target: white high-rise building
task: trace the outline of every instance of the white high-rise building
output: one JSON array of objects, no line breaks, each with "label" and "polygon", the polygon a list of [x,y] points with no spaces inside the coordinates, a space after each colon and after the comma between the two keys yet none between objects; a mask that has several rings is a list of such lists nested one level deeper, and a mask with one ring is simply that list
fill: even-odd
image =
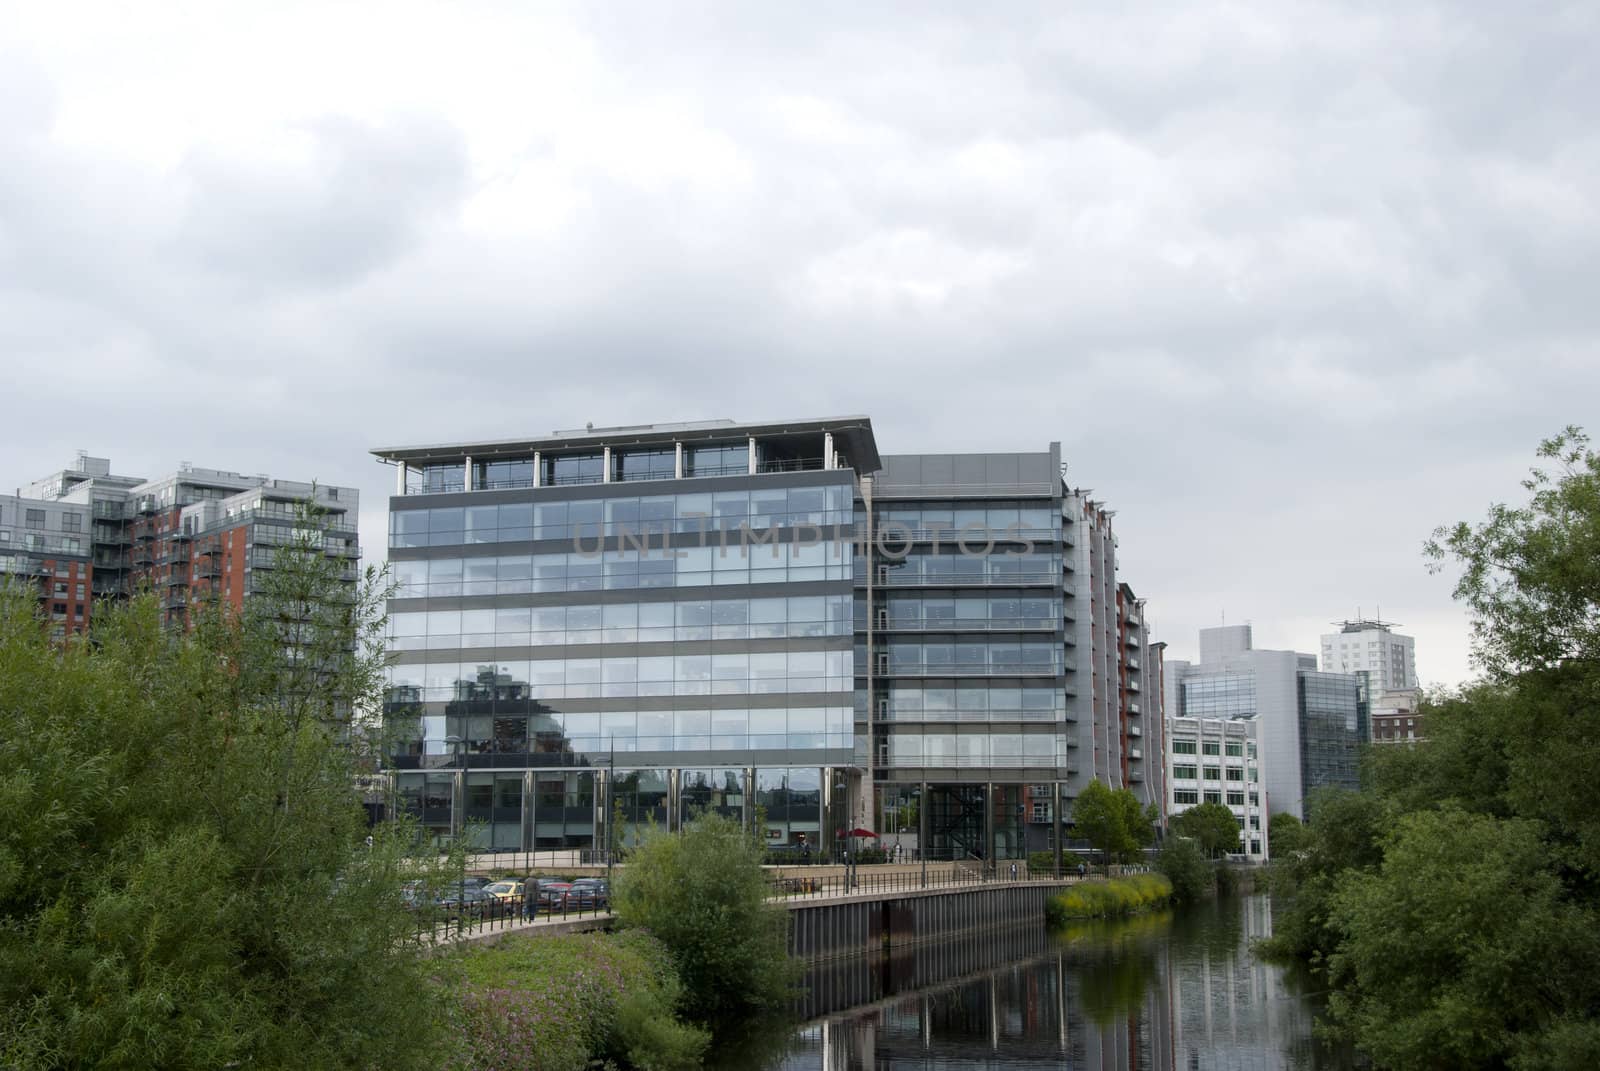
[{"label": "white high-rise building", "polygon": [[1386,692],[1418,688],[1414,654],[1414,638],[1392,632],[1395,623],[1363,619],[1342,622],[1340,633],[1321,635],[1321,670],[1327,672],[1366,675],[1368,697],[1374,698]]}]

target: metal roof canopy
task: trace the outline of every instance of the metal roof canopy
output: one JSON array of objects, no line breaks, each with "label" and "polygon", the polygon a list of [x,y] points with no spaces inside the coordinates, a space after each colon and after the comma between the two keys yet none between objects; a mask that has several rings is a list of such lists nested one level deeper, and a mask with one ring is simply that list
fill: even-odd
[{"label": "metal roof canopy", "polygon": [[476,460],[529,455],[534,451],[549,452],[592,450],[605,446],[618,447],[668,445],[674,442],[711,443],[749,437],[772,439],[831,432],[839,442],[839,448],[859,473],[871,474],[882,467],[869,416],[842,417],[741,423],[732,421],[721,421],[586,428],[579,430],[555,432],[546,437],[377,448],[370,451],[376,458],[389,463],[424,464],[460,461],[469,456]]}]

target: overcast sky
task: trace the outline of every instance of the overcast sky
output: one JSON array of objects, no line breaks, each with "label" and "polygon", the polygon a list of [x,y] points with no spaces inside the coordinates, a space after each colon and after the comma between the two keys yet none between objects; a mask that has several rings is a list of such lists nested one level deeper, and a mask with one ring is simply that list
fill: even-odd
[{"label": "overcast sky", "polygon": [[1199,626],[1252,621],[1258,646],[1312,649],[1329,622],[1379,608],[1415,636],[1423,681],[1456,682],[1469,674],[1465,619],[1418,552],[1429,530],[1513,498],[1538,441],[1571,421],[1600,427],[1600,5],[1181,3],[1129,15],[1117,5],[662,4],[621,5],[178,3],[89,5],[0,1],[0,345],[8,394],[4,484],[17,485],[64,466],[81,447],[136,475],[170,471],[180,462],[360,487],[368,558],[381,559],[390,473],[366,453],[372,446],[544,433],[560,426],[870,413],[882,452],[1039,449],[1060,439],[1072,480],[1116,508],[1122,573],[1149,602],[1151,619],[1176,656],[1193,656]]}]

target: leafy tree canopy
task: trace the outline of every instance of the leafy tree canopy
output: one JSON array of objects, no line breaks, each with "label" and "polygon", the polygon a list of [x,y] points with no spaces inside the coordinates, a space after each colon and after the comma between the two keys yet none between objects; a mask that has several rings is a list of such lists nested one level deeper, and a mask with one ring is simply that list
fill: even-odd
[{"label": "leafy tree canopy", "polygon": [[11,590],[0,596],[0,870],[0,1063],[7,1068],[438,1067],[437,996],[415,952],[415,925],[400,901],[402,879],[422,873],[407,857],[411,831],[400,825],[377,829],[370,849],[352,754],[322,716],[372,703],[382,653],[363,643],[364,627],[378,616],[385,588],[375,572],[357,584],[315,585],[329,571],[317,531],[316,551],[255,574],[264,585],[305,585],[339,612],[301,630],[301,651],[319,660],[315,673],[297,673],[279,635],[262,635],[260,620],[199,609],[187,634],[166,629],[154,596],[95,608],[93,637],[51,645],[36,615],[36,592]]},{"label": "leafy tree canopy", "polygon": [[624,926],[646,928],[664,943],[671,953],[684,986],[682,1014],[720,1034],[750,1015],[787,1007],[795,978],[787,952],[788,911],[767,901],[771,890],[761,864],[764,847],[729,817],[712,813],[694,819],[681,834],[650,827],[618,877],[613,901],[616,914]]},{"label": "leafy tree canopy", "polygon": [[1174,832],[1197,842],[1207,856],[1213,858],[1221,854],[1238,850],[1240,831],[1235,814],[1226,806],[1219,803],[1202,803],[1183,812],[1173,818],[1171,824]]},{"label": "leafy tree canopy", "polygon": [[1144,807],[1129,789],[1113,790],[1095,778],[1079,794],[1072,804],[1072,818],[1074,829],[1096,849],[1121,862],[1154,840],[1154,810]]}]

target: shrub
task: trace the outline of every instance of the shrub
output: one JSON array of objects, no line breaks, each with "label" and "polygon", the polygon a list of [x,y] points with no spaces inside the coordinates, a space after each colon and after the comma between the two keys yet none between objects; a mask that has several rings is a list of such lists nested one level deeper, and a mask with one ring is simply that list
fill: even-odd
[{"label": "shrub", "polygon": [[769,884],[760,862],[764,848],[750,838],[735,820],[712,813],[692,821],[682,833],[648,830],[626,871],[618,877],[612,905],[624,927],[646,929],[667,947],[684,988],[683,1012],[687,1018],[720,1030],[760,1011],[786,1007],[793,994],[794,972],[787,953],[789,915],[783,907],[768,903]]},{"label": "shrub", "polygon": [[1051,925],[1059,927],[1066,919],[1115,917],[1135,913],[1168,902],[1173,896],[1173,884],[1165,876],[1157,874],[1140,874],[1111,880],[1080,883],[1051,898],[1047,903],[1046,918]]},{"label": "shrub", "polygon": [[1211,893],[1213,885],[1213,871],[1196,841],[1181,837],[1169,837],[1157,857],[1155,867],[1172,882],[1174,899],[1183,903],[1193,903]]},{"label": "shrub", "polygon": [[673,1016],[682,991],[665,946],[641,930],[613,935],[594,933],[555,937],[513,937],[495,946],[467,951],[456,961],[463,983],[462,1024],[466,1040],[461,1066],[492,1071],[574,1071],[587,1067],[593,1058],[619,1059],[646,1071],[666,1071],[695,1066],[710,1039],[703,1031],[677,1023]]},{"label": "shrub", "polygon": [[[1048,874],[1053,873],[1055,862],[1055,853],[1051,850],[1030,852],[1027,858],[1028,866],[1032,872]],[[1076,868],[1085,861],[1073,852],[1065,851],[1062,854],[1062,863],[1063,873],[1075,872]]]}]

